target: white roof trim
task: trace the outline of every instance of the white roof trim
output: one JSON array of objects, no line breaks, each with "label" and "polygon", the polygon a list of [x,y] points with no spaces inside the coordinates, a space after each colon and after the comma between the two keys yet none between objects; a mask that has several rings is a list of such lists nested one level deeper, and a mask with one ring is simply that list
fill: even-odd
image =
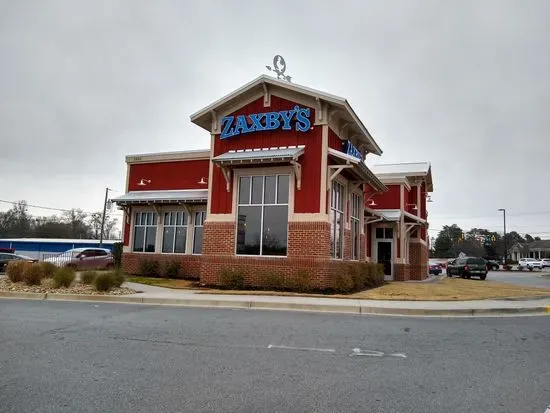
[{"label": "white roof trim", "polygon": [[190,160],[210,159],[210,149],[202,149],[200,150],[194,150],[182,151],[153,153],[135,154],[127,155],[125,159],[127,164],[155,162],[167,161]]},{"label": "white roof trim", "polygon": [[344,108],[358,127],[375,154],[381,155],[382,151],[376,142],[350,105],[347,100],[341,97],[300,85],[280,80],[264,74],[251,81],[232,92],[219,99],[202,109],[192,114],[190,118],[193,123],[199,124],[199,118],[209,115],[219,107],[229,102],[236,97],[261,84],[265,83],[283,88],[292,91],[314,97]]}]

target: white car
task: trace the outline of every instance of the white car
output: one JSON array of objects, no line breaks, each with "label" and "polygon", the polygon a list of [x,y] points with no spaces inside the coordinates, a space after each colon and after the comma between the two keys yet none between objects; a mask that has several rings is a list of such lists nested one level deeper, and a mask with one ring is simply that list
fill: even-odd
[{"label": "white car", "polygon": [[541,260],[544,268],[549,267],[550,267],[550,258],[546,258]]},{"label": "white car", "polygon": [[543,261],[532,258],[523,258],[519,260],[518,265],[518,269],[520,270],[527,269],[531,271],[536,268],[538,269],[542,269],[543,267]]}]

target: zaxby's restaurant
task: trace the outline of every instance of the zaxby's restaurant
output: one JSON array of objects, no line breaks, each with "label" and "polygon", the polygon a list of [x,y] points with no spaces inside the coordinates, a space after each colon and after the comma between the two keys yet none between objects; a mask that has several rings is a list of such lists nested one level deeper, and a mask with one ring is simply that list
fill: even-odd
[{"label": "zaxby's restaurant", "polygon": [[426,278],[428,257],[426,199],[433,189],[430,163],[379,165],[369,169],[364,161],[368,154],[381,155],[382,151],[346,99],[263,75],[192,115],[190,121],[210,133],[210,149],[126,156],[127,172],[126,194],[112,200],[125,212],[123,266],[128,273],[137,273],[142,259],[153,259],[163,263],[178,260],[184,274],[196,276],[205,284],[215,285],[223,268],[235,268],[244,273],[247,284],[261,287],[261,272],[272,269],[289,278],[308,272],[312,284],[321,289],[330,288],[335,277],[351,261],[383,262],[387,279],[404,280]]}]

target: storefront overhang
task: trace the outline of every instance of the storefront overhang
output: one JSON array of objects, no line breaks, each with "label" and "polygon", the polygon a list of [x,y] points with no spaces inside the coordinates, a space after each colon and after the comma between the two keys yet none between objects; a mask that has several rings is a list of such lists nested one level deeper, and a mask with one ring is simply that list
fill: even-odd
[{"label": "storefront overhang", "polygon": [[329,176],[329,182],[330,182],[345,169],[356,178],[356,180],[362,183],[367,183],[378,192],[383,192],[387,191],[387,187],[383,184],[365,164],[361,159],[355,157],[329,147],[328,154],[332,162],[328,166],[331,172]]},{"label": "storefront overhang", "polygon": [[199,203],[206,203],[208,198],[208,189],[191,189],[189,190],[165,190],[143,191],[131,191],[119,197],[110,200],[120,206],[159,204],[176,204]]},{"label": "storefront overhang", "polygon": [[407,232],[411,231],[416,226],[427,226],[427,221],[406,211],[403,211],[399,209],[373,209],[365,207],[365,213],[366,223],[369,224],[377,222],[395,222],[400,223],[402,218]]},{"label": "storefront overhang", "polygon": [[260,165],[288,163],[293,166],[298,190],[301,188],[301,166],[297,159],[305,152],[305,146],[294,146],[296,147],[271,148],[255,149],[235,151],[230,151],[212,158],[213,163],[220,167],[224,175],[228,192],[230,190],[231,176],[231,169],[237,167],[251,165]]}]

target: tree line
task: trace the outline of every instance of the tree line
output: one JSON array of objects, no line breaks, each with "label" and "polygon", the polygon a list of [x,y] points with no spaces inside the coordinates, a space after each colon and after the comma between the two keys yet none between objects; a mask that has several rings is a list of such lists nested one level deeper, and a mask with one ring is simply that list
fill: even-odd
[{"label": "tree line", "polygon": [[[29,215],[27,201],[19,201],[12,206],[8,211],[0,212],[0,238],[57,238],[80,239],[99,239],[101,231],[102,212],[87,213],[79,209],[72,209],[64,212],[59,215],[43,216],[38,217]],[[104,228],[104,239],[115,239],[119,237],[117,226],[118,220],[111,217],[109,212],[106,214]]]},{"label": "tree line", "polygon": [[[488,259],[500,259],[504,256],[505,240],[501,234],[486,229],[474,228],[466,232],[462,230],[458,225],[454,224],[449,226],[446,224],[438,234],[432,246],[431,255],[436,258],[453,258],[458,256],[462,251],[465,255],[484,257]],[[511,247],[517,243],[528,243],[536,240],[540,240],[540,237],[533,237],[527,233],[523,238],[517,231],[512,231],[506,234],[506,247],[508,252]]]}]

